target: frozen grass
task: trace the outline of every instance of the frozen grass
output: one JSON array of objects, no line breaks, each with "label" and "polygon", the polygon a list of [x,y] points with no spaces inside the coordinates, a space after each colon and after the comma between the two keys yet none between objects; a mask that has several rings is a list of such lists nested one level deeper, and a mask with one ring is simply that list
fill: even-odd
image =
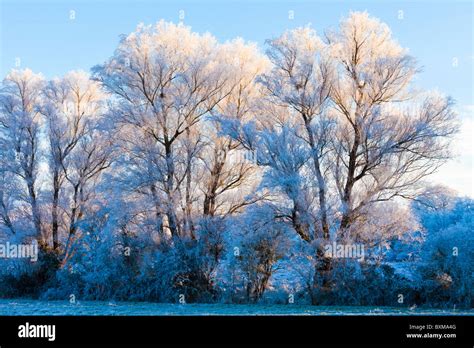
[{"label": "frozen grass", "polygon": [[137,302],[112,302],[90,301],[79,301],[75,304],[71,304],[67,301],[44,301],[16,299],[2,299],[0,303],[0,315],[14,316],[19,315],[85,315],[113,315],[160,316],[182,316],[219,315],[247,316],[258,315],[441,315],[474,315],[474,310],[447,310],[415,308],[416,309],[387,307],[359,307],[292,305],[262,305],[210,304],[172,304]]}]

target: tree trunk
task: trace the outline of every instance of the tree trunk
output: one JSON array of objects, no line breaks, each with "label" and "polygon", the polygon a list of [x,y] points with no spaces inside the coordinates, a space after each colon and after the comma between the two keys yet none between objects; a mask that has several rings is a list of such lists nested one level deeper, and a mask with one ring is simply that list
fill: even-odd
[{"label": "tree trunk", "polygon": [[28,191],[30,197],[30,201],[32,212],[33,222],[35,227],[36,233],[39,239],[42,240],[42,233],[41,220],[40,213],[38,205],[33,179],[29,178],[27,183]]},{"label": "tree trunk", "polygon": [[192,220],[192,198],[191,194],[192,174],[192,150],[188,147],[190,147],[190,130],[191,129],[187,128],[186,135],[188,139],[187,159],[186,176],[185,199],[185,233],[188,233],[190,237],[194,239],[194,228]]},{"label": "tree trunk", "polygon": [[173,195],[174,187],[174,177],[175,171],[173,159],[172,148],[172,143],[168,142],[165,142],[165,151],[167,170],[167,177],[165,183],[165,191],[167,195],[168,199],[167,206],[167,210],[166,214],[168,219],[168,225],[170,232],[173,237],[178,236],[178,227],[176,215],[174,209],[174,199]]},{"label": "tree trunk", "polygon": [[350,225],[352,221],[352,192],[355,181],[355,175],[357,154],[361,139],[359,130],[356,124],[354,127],[354,142],[349,155],[348,168],[348,172],[342,200],[343,208],[343,213],[340,225],[341,230],[347,229]]},{"label": "tree trunk", "polygon": [[305,126],[308,136],[309,143],[311,148],[312,157],[318,185],[318,194],[320,209],[321,229],[323,233],[323,239],[329,239],[329,227],[327,215],[326,189],[326,185],[324,177],[321,170],[320,162],[319,158],[318,151],[314,137],[313,131],[310,124],[310,119],[304,116]]},{"label": "tree trunk", "polygon": [[13,224],[8,213],[8,212],[7,208],[3,199],[3,191],[0,191],[0,204],[2,211],[3,211],[1,215],[0,215],[3,221],[6,226],[11,232],[14,236],[16,233]]},{"label": "tree trunk", "polygon": [[150,186],[150,190],[152,194],[153,201],[155,206],[156,228],[161,237],[163,234],[163,215],[162,217],[160,202],[155,184],[153,182]]},{"label": "tree trunk", "polygon": [[303,210],[299,203],[298,199],[294,199],[293,202],[292,219],[292,223],[293,227],[298,234],[304,241],[308,242],[312,241],[309,235],[309,226],[307,222],[302,221],[301,217],[301,213]]},{"label": "tree trunk", "polygon": [[319,158],[317,154],[313,143],[313,158],[315,169],[318,185],[318,194],[320,209],[321,227],[323,234],[323,239],[329,239],[329,225],[327,219],[327,214],[326,191],[326,187],[325,180],[321,172]]},{"label": "tree trunk", "polygon": [[60,185],[59,178],[59,174],[57,169],[55,167],[53,177],[53,189],[52,212],[52,229],[53,247],[54,251],[59,249],[58,226],[58,215],[59,195]]},{"label": "tree trunk", "polygon": [[217,190],[219,186],[219,179],[220,181],[223,166],[224,166],[227,155],[226,149],[221,149],[223,154],[223,159],[218,156],[222,152],[215,148],[214,155],[214,164],[211,170],[211,179],[206,191],[203,206],[203,211],[204,215],[213,216],[215,215]]}]

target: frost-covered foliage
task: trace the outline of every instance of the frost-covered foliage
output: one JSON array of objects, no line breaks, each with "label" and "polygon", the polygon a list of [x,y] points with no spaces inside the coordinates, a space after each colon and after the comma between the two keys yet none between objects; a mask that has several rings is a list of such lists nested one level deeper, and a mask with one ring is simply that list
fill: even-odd
[{"label": "frost-covered foliage", "polygon": [[474,236],[472,232],[474,228],[474,203],[472,199],[454,197],[451,192],[441,191],[436,187],[426,191],[414,205],[415,210],[419,216],[423,227],[426,232],[426,241],[423,246],[422,255],[422,260],[419,271],[421,273],[424,301],[441,306],[450,306],[455,305],[469,307],[474,307]]},{"label": "frost-covered foliage", "polygon": [[[268,41],[265,55],[256,44],[237,39],[222,43],[210,34],[194,33],[190,27],[160,21],[154,25],[139,25],[135,31],[123,37],[109,59],[93,68],[92,75],[75,71],[49,81],[29,70],[11,72],[1,84],[0,99],[0,242],[39,243],[39,261],[34,264],[20,260],[0,259],[1,296],[130,300],[172,302],[258,302],[369,305],[472,305],[472,202],[433,188],[420,194],[425,178],[449,158],[449,140],[457,129],[451,98],[429,91],[412,92],[413,80],[418,71],[417,63],[393,37],[388,26],[364,13],[350,13],[335,30],[322,37],[310,27],[292,29]],[[326,254],[324,249],[330,245],[363,246],[363,255]],[[404,304],[396,300],[404,293]]]},{"label": "frost-covered foliage", "polygon": [[257,302],[263,295],[265,291],[271,284],[272,277],[278,270],[280,265],[279,261],[285,257],[290,246],[290,236],[287,225],[275,220],[275,211],[272,207],[265,205],[248,210],[246,214],[233,222],[229,229],[227,255],[221,267],[222,277],[224,281],[223,287],[230,289],[225,295],[228,300],[240,302]]}]

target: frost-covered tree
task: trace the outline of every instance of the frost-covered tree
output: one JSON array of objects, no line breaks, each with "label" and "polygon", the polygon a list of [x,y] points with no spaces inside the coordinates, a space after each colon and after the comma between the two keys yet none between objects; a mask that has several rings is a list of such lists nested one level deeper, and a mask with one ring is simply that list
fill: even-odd
[{"label": "frost-covered tree", "polygon": [[[85,72],[70,72],[63,77],[50,81],[43,90],[42,97],[42,104],[39,109],[45,120],[47,134],[49,143],[48,160],[52,181],[51,220],[51,232],[54,250],[58,250],[60,246],[60,224],[65,225],[65,218],[60,218],[60,211],[67,214],[70,222],[68,227],[62,226],[62,230],[69,236],[76,230],[77,221],[81,214],[79,206],[79,202],[84,200],[84,189],[85,181],[94,178],[108,163],[106,156],[99,153],[104,151],[103,146],[104,139],[97,135],[99,131],[95,129],[102,114],[105,97],[98,83],[91,80]],[[67,181],[73,186],[71,209],[65,206],[60,206],[60,195],[64,189]],[[69,201],[64,203],[69,206]]]},{"label": "frost-covered tree", "polygon": [[[223,89],[228,78],[224,65],[220,65],[218,60],[219,50],[215,39],[209,34],[201,35],[191,32],[190,28],[161,21],[153,26],[139,26],[136,31],[123,39],[110,60],[95,69],[96,76],[110,92],[114,94],[117,102],[115,115],[118,123],[122,126],[122,135],[128,151],[137,152],[145,167],[141,170],[143,175],[147,176],[146,190],[152,195],[156,203],[158,220],[162,220],[162,216],[166,217],[166,226],[173,237],[181,234],[181,227],[178,220],[177,211],[183,196],[181,185],[192,173],[191,166],[193,162],[190,158],[182,159],[183,152],[189,156],[194,150],[185,144],[185,138],[189,138],[193,128],[205,114],[221,100],[230,91]],[[138,134],[140,144],[135,144],[133,139]],[[144,189],[145,183],[138,182],[137,186]]]},{"label": "frost-covered tree", "polygon": [[428,187],[421,193],[412,204],[414,210],[419,218],[426,237],[421,253],[422,261],[419,265],[419,278],[423,301],[442,306],[472,307],[474,300],[473,284],[474,260],[474,240],[472,232],[474,218],[473,200],[468,198],[455,197],[452,191],[441,186]]},{"label": "frost-covered tree", "polygon": [[271,287],[274,275],[283,269],[280,261],[288,255],[288,250],[291,246],[289,226],[275,217],[279,214],[272,205],[263,204],[249,207],[245,214],[229,220],[228,226],[226,256],[223,260],[220,272],[223,285],[228,291],[226,295],[234,301],[257,302],[264,296],[265,291]]},{"label": "frost-covered tree", "polygon": [[355,12],[342,21],[338,31],[328,34],[328,42],[331,46],[331,55],[336,65],[337,77],[331,90],[330,96],[338,126],[336,136],[332,138],[334,160],[333,173],[341,204],[340,229],[346,229],[357,219],[363,209],[372,203],[390,200],[396,197],[411,197],[421,179],[434,172],[449,156],[448,148],[449,138],[457,129],[451,99],[432,93],[417,93],[409,86],[418,70],[415,61],[392,37],[388,26],[365,13]]},{"label": "frost-covered tree", "polygon": [[[273,64],[272,72],[261,76],[261,82],[267,90],[269,102],[277,105],[286,109],[285,121],[292,125],[296,134],[304,140],[309,150],[309,161],[311,161],[307,175],[314,175],[316,180],[319,209],[318,221],[320,221],[318,230],[325,239],[329,238],[328,208],[326,175],[322,163],[327,150],[328,132],[326,113],[332,84],[333,69],[331,60],[327,59],[327,47],[311,28],[307,27],[296,29],[286,32],[278,38],[270,41],[267,53]],[[298,202],[294,202],[295,215],[303,214]]]},{"label": "frost-covered tree", "polygon": [[[29,212],[36,236],[40,242],[47,242],[44,238],[40,205],[39,200],[39,186],[38,181],[40,161],[40,131],[41,121],[38,109],[41,90],[44,84],[44,80],[42,76],[28,69],[24,70],[14,70],[3,80],[0,95],[0,148],[2,161],[1,166],[2,179],[11,191],[3,184],[1,190],[1,216],[4,224],[13,232],[13,226],[10,214],[12,206],[9,202],[14,197],[25,202],[29,207]],[[4,180],[12,180],[9,184]]]},{"label": "frost-covered tree", "polygon": [[[268,108],[275,125],[284,123],[290,125],[296,136],[304,140],[311,156],[312,167],[302,166],[300,173],[308,177],[313,174],[319,190],[319,217],[322,231],[328,231],[327,215],[326,196],[332,194],[340,199],[340,224],[332,229],[346,229],[356,220],[361,210],[375,202],[391,200],[395,197],[411,197],[421,179],[432,173],[449,157],[448,146],[450,137],[457,129],[451,100],[436,93],[414,93],[410,86],[417,69],[414,61],[392,37],[388,27],[376,19],[369,17],[367,13],[353,13],[342,21],[339,30],[327,34],[324,42],[309,28],[295,29],[270,42],[269,56],[275,66],[270,73],[259,78],[268,91],[267,101],[285,109]],[[241,134],[235,137],[245,140],[253,136]]]},{"label": "frost-covered tree", "polygon": [[211,115],[203,126],[201,127],[205,145],[200,156],[203,165],[202,190],[204,195],[203,206],[203,214],[211,216],[218,215],[225,215],[240,212],[247,206],[259,200],[262,195],[252,194],[259,182],[255,160],[249,152],[237,141],[224,135],[221,127],[222,121],[231,122],[236,121],[240,122],[247,121],[257,118],[261,113],[260,100],[263,95],[260,87],[256,81],[256,77],[265,71],[269,65],[268,60],[258,52],[256,45],[252,44],[246,44],[241,38],[222,45],[220,55],[220,64],[227,66],[229,73],[229,78],[227,82],[228,94],[210,111]]}]

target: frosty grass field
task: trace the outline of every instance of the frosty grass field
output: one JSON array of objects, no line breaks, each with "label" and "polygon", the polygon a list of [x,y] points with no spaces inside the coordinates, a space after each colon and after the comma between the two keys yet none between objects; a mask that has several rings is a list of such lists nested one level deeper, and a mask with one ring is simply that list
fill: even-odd
[{"label": "frosty grass field", "polygon": [[90,301],[79,301],[75,304],[71,304],[67,301],[47,301],[4,299],[0,301],[0,315],[14,316],[19,315],[69,315],[73,316],[116,315],[159,316],[163,315],[182,316],[223,315],[241,316],[264,315],[441,315],[474,315],[474,310],[438,309],[379,307],[367,307],[359,306],[355,307],[331,306],[289,305],[262,305],[210,304],[173,304],[138,302],[112,302]]}]

